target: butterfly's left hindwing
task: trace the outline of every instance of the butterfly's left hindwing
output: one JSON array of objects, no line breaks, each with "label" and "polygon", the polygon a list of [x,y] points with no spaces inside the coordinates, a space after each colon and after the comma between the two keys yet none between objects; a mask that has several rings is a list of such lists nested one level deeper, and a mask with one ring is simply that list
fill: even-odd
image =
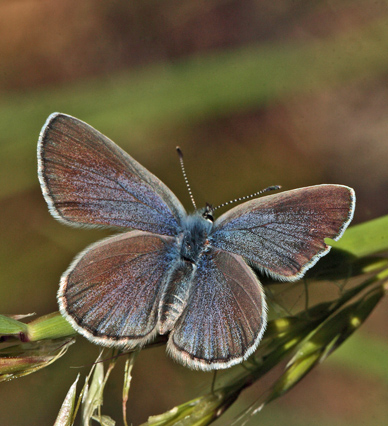
[{"label": "butterfly's left hindwing", "polygon": [[134,231],[109,238],[93,245],[80,254],[62,277],[58,297],[61,312],[77,331],[94,342],[107,346],[130,348],[145,344],[157,334],[158,308],[166,278],[171,265],[171,258],[175,250],[175,240],[170,237],[151,234],[140,231]]},{"label": "butterfly's left hindwing", "polygon": [[191,290],[185,310],[177,321],[170,335],[167,348],[172,357],[181,363],[191,368],[203,370],[208,370],[226,368],[241,362],[254,352],[260,341],[266,325],[266,308],[263,290],[256,276],[241,257],[218,249],[209,249],[200,260],[192,282]]}]

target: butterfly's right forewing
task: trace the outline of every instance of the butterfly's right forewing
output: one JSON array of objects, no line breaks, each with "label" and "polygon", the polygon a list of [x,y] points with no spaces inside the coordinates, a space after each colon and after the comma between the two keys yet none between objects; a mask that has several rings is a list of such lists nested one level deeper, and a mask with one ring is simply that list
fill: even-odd
[{"label": "butterfly's right forewing", "polygon": [[240,255],[255,267],[277,279],[292,281],[301,278],[307,270],[315,264],[319,258],[328,253],[330,247],[326,242],[324,238],[339,239],[352,219],[355,205],[355,197],[354,190],[346,186],[326,184],[297,189],[252,200],[233,208],[221,216],[214,224],[215,229],[212,235],[212,244],[220,249]]},{"label": "butterfly's right forewing", "polygon": [[50,116],[42,130],[38,145],[38,171],[42,190],[51,212],[56,218],[68,224],[125,227],[166,235],[175,235],[178,226],[186,213],[176,196],[155,176],[137,162],[111,140],[87,124],[73,117],[64,114],[56,113]]}]

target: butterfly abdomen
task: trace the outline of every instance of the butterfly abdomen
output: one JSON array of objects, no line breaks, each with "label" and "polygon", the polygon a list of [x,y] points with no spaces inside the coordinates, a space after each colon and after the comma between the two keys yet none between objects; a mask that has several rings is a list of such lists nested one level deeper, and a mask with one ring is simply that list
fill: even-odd
[{"label": "butterfly abdomen", "polygon": [[167,334],[173,327],[175,323],[186,307],[191,283],[195,268],[192,263],[185,261],[180,261],[176,267],[170,272],[162,298],[159,305],[159,334]]}]

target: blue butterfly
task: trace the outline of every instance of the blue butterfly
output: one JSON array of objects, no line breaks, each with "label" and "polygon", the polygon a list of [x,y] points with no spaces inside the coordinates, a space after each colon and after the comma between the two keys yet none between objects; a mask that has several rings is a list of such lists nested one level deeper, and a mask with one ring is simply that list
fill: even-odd
[{"label": "blue butterfly", "polygon": [[78,255],[62,276],[58,293],[58,302],[61,313],[77,331],[93,342],[101,345],[126,349],[144,346],[158,334],[168,334],[167,351],[175,360],[188,367],[205,371],[230,367],[248,358],[257,348],[265,330],[267,320],[265,293],[251,266],[278,280],[293,281],[300,279],[331,248],[325,244],[324,238],[339,239],[353,218],[355,195],[353,189],[340,185],[318,185],[284,192],[247,201],[231,209],[214,221],[211,205],[188,215],[181,203],[166,185],[105,136],[84,122],[65,114],[53,113],[42,128],[38,145],[38,173],[43,194],[53,216],[65,224],[81,226],[106,226],[135,229],[93,244]]}]

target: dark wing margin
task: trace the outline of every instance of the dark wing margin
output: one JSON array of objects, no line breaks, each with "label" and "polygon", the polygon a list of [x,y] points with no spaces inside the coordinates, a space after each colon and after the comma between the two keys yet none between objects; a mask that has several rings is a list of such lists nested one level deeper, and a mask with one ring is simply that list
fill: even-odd
[{"label": "dark wing margin", "polygon": [[211,249],[202,256],[193,280],[191,293],[186,307],[176,323],[168,341],[167,350],[173,358],[189,368],[207,371],[211,370],[228,368],[243,361],[255,351],[263,335],[266,325],[266,308],[264,292],[255,274],[241,257],[221,250]]},{"label": "dark wing margin", "polygon": [[238,254],[260,270],[277,279],[288,281],[297,280],[323,256],[329,252],[330,248],[325,242],[325,238],[338,240],[352,220],[355,206],[355,194],[353,189],[346,186],[326,184],[307,187],[267,196],[246,202],[230,210],[221,216],[215,223],[215,230],[212,236],[212,245],[226,251]]},{"label": "dark wing margin", "polygon": [[58,294],[58,301],[61,313],[77,331],[91,341],[100,345],[124,348],[132,348],[143,345],[148,342],[157,334],[158,308],[163,286],[167,277],[171,262],[171,254],[175,246],[174,238],[138,231],[132,231],[124,234],[108,238],[89,247],[76,258],[62,277]]},{"label": "dark wing margin", "polygon": [[73,225],[106,226],[133,228],[165,235],[174,235],[177,227],[186,213],[176,196],[157,178],[108,138],[87,124],[71,116],[59,113],[51,114],[42,129],[38,143],[38,174],[43,194],[53,216],[64,223]]}]

